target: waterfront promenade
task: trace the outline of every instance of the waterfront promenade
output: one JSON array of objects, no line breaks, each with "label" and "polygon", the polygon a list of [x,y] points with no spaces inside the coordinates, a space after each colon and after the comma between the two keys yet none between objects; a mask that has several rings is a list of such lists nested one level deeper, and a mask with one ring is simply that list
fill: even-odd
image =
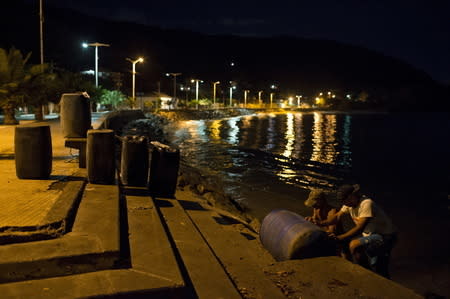
[{"label": "waterfront promenade", "polygon": [[[260,245],[257,234],[241,220],[209,205],[207,201],[191,192],[188,186],[178,189],[174,198],[151,198],[144,188],[127,188],[114,185],[97,185],[86,183],[86,171],[78,168],[75,152],[65,147],[58,118],[46,121],[51,127],[53,154],[53,170],[49,180],[19,180],[15,174],[14,151],[14,126],[0,126],[0,167],[2,174],[0,181],[0,228],[3,243],[0,247],[0,291],[5,298],[81,298],[97,296],[116,297],[201,298],[349,298],[357,296],[375,298],[421,298],[410,290],[337,257],[328,257],[277,263]],[[59,223],[61,227],[45,225],[50,223]]]}]

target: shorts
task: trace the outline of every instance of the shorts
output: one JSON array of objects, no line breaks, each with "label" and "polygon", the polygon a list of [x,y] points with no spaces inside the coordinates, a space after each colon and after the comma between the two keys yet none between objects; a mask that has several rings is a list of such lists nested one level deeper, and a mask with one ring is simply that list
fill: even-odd
[{"label": "shorts", "polygon": [[396,241],[396,234],[385,235],[377,234],[373,234],[363,237],[357,238],[360,242],[365,248],[365,250],[368,256],[373,257],[384,254],[389,254]]}]

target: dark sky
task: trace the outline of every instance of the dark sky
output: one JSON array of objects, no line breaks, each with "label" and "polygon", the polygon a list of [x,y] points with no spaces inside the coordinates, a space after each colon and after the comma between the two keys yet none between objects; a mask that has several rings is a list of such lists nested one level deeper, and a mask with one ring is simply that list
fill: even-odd
[{"label": "dark sky", "polygon": [[253,1],[245,0],[215,1],[211,0],[183,1],[115,0],[43,0],[47,2],[70,7],[91,15],[171,28],[181,28],[209,34],[232,34],[254,36],[286,35],[309,38],[334,40],[364,47],[401,59],[428,73],[435,79],[446,83],[450,82],[450,1],[420,0],[351,0],[269,1]]}]

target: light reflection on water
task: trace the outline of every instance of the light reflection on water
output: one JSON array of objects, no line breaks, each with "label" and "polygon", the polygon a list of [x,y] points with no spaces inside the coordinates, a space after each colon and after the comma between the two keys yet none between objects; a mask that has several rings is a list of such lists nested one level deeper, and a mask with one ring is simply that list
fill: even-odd
[{"label": "light reflection on water", "polygon": [[265,114],[236,117],[219,120],[182,121],[177,123],[174,132],[172,141],[180,147],[183,157],[189,160],[190,164],[212,174],[218,174],[226,178],[238,179],[238,182],[247,181],[253,181],[258,177],[271,178],[292,185],[307,188],[315,187],[334,188],[341,172],[346,172],[351,166],[351,150],[350,146],[351,124],[351,116],[345,115],[324,114],[320,113],[307,114],[297,113]]}]

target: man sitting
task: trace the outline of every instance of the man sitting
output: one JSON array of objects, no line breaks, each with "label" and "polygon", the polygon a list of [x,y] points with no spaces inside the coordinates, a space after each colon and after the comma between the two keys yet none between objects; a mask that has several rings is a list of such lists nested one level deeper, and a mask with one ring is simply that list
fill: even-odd
[{"label": "man sitting", "polygon": [[[305,206],[313,208],[313,212],[312,216],[305,217],[305,219],[313,223],[316,223],[325,220],[330,219],[337,213],[337,209],[329,204],[327,200],[325,192],[318,190],[312,190],[309,195],[307,200],[304,202]],[[342,232],[342,229],[338,230],[341,226],[339,222],[338,224],[334,224],[322,227],[324,228],[322,229],[329,233],[334,233],[334,234]]]},{"label": "man sitting", "polygon": [[320,226],[326,226],[340,222],[342,216],[346,213],[350,214],[355,226],[346,232],[337,235],[331,234],[331,237],[335,238],[339,241],[348,242],[348,249],[354,262],[373,270],[384,277],[389,278],[389,274],[388,269],[390,253],[397,240],[397,232],[390,219],[380,207],[371,199],[361,194],[359,185],[343,185],[338,190],[337,194],[338,198],[343,204],[342,208],[329,219],[315,223]]}]

